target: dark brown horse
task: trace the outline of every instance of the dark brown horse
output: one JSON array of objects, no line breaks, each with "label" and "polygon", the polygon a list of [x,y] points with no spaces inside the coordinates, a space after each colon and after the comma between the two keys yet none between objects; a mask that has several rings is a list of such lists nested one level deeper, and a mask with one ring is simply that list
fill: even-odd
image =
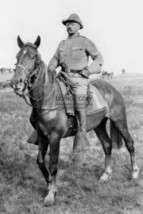
[{"label": "dark brown horse", "polygon": [[[11,80],[11,84],[15,92],[26,99],[26,94],[30,99],[30,104],[33,108],[30,120],[33,126],[38,132],[38,144],[39,150],[37,160],[38,165],[48,185],[48,193],[44,201],[45,205],[53,204],[55,200],[55,194],[57,190],[56,185],[56,177],[60,143],[61,138],[69,136],[74,136],[76,132],[76,125],[77,125],[75,117],[66,115],[64,103],[57,107],[55,101],[56,95],[62,94],[56,78],[53,79],[53,75],[47,72],[46,66],[37,50],[40,44],[40,37],[38,36],[34,44],[30,43],[24,44],[18,35],[18,43],[20,50],[17,56],[17,62],[15,72],[13,77]],[[125,107],[123,99],[120,93],[113,87],[104,81],[98,79],[92,82],[92,83],[101,93],[107,105],[106,111],[104,110],[92,115],[88,115],[87,122],[87,131],[94,130],[101,142],[105,153],[105,171],[99,180],[108,180],[112,173],[111,162],[112,141],[116,139],[117,146],[118,144],[119,146],[121,138],[123,138],[130,155],[131,161],[131,170],[133,178],[138,178],[139,174],[139,169],[136,164],[134,158],[134,143],[128,131],[126,117]],[[48,171],[45,165],[45,156],[49,145],[50,149],[50,158]],[[111,140],[106,131],[106,123],[109,118],[111,125]]]}]

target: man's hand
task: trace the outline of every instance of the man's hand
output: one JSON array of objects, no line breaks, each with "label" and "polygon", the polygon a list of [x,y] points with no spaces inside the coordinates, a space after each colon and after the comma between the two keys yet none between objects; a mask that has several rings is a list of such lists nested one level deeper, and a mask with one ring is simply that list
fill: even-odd
[{"label": "man's hand", "polygon": [[56,70],[48,69],[47,72],[51,74],[50,75],[49,82],[50,80],[52,84],[53,83],[55,78],[56,78],[57,74]]},{"label": "man's hand", "polygon": [[81,72],[81,76],[86,77],[84,78],[88,78],[90,74],[87,68],[85,70],[84,68]]}]

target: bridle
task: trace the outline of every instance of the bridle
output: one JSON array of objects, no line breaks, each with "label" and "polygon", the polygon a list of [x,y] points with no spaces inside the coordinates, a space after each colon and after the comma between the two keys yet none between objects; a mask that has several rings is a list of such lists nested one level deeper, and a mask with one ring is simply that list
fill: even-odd
[{"label": "bridle", "polygon": [[[26,87],[29,88],[27,94],[25,92],[26,88],[22,93],[22,95],[30,95],[30,91],[32,91],[36,85],[37,82],[41,74],[39,72],[39,75],[36,74],[38,73],[36,68],[33,72],[33,70],[29,72],[27,68],[24,66],[20,64],[19,64],[16,66],[22,68],[22,70],[26,75],[25,79],[24,80],[24,84],[28,86]],[[31,78],[35,75],[36,76],[36,80],[35,80],[34,84],[31,84]]]},{"label": "bridle", "polygon": [[[36,109],[49,111],[52,110],[56,110],[57,108],[58,107],[48,108],[40,108],[31,104],[30,103],[27,98],[28,97],[33,100],[35,101],[39,101],[38,105],[39,104],[40,104],[47,95],[48,94],[45,94],[41,97],[40,98],[36,98],[32,97],[30,93],[35,87],[40,77],[42,78],[42,75],[44,75],[44,72],[38,72],[38,69],[35,67],[34,71],[33,68],[31,71],[29,70],[24,66],[20,64],[17,64],[16,67],[20,67],[22,70],[26,75],[25,79],[24,80],[24,85],[25,85],[23,90],[22,93],[23,94],[20,94],[16,92],[17,96],[18,95],[25,100],[26,103],[31,107]],[[31,82],[31,78],[34,77],[35,75],[35,80],[33,84]],[[37,65],[39,64],[40,66],[40,63],[36,63]]]}]

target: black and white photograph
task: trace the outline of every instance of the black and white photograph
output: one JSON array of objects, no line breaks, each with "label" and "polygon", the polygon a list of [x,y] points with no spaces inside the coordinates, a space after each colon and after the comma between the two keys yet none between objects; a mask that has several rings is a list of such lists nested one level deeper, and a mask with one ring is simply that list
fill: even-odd
[{"label": "black and white photograph", "polygon": [[143,0],[137,0],[5,0],[0,0],[0,134],[0,214],[143,214],[143,58]]}]

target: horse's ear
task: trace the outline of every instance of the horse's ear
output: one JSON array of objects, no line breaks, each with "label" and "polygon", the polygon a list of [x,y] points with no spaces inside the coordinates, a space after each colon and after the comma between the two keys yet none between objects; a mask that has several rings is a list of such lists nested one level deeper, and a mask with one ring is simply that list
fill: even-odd
[{"label": "horse's ear", "polygon": [[37,48],[40,46],[41,38],[39,35],[38,36],[34,44]]},{"label": "horse's ear", "polygon": [[17,41],[18,45],[21,49],[24,45],[24,44],[19,35],[18,34]]}]

